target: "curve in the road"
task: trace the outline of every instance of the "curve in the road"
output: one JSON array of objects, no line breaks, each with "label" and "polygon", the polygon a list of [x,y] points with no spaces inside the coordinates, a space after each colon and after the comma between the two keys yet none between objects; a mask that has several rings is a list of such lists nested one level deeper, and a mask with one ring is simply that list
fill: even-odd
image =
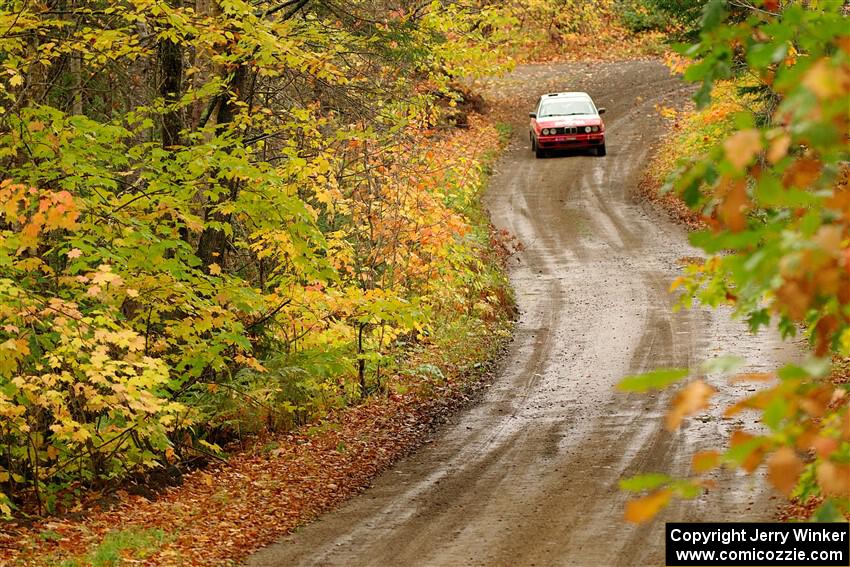
[{"label": "curve in the road", "polygon": [[[687,474],[691,453],[717,443],[735,425],[714,413],[673,435],[662,428],[669,394],[641,396],[618,394],[613,387],[622,376],[663,366],[689,366],[722,353],[742,354],[756,369],[767,369],[796,356],[796,351],[769,332],[753,337],[725,311],[672,312],[667,283],[677,274],[679,258],[696,255],[681,229],[630,197],[644,163],[663,129],[655,105],[671,104],[685,96],[684,86],[655,60],[617,63],[527,66],[486,85],[492,101],[517,108],[515,136],[492,180],[486,201],[495,225],[511,232],[525,245],[510,272],[521,315],[514,340],[495,381],[480,403],[462,414],[432,442],[379,477],[371,488],[337,510],[249,558],[249,566],[429,567],[448,566],[548,566],[663,565],[663,521],[770,519],[771,502],[759,483],[725,473],[720,488],[691,503],[673,505],[653,522],[637,527],[624,524],[621,517],[625,498],[616,487],[622,477],[651,470]],[[536,160],[528,147],[524,114],[533,104],[534,92],[585,90],[607,109],[608,157],[575,155]],[[736,392],[718,377],[710,377],[726,399]]]}]

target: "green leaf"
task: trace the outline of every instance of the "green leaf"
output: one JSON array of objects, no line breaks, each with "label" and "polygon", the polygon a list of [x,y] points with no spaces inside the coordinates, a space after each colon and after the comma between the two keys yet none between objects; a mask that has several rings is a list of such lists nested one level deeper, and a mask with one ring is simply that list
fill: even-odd
[{"label": "green leaf", "polygon": [[703,362],[700,368],[705,373],[728,373],[736,371],[745,364],[745,360],[739,356],[731,355],[723,355]]},{"label": "green leaf", "polygon": [[776,431],[779,427],[780,423],[787,413],[787,403],[783,397],[777,397],[768,404],[762,415],[762,420],[771,430]]},{"label": "green leaf", "polygon": [[662,389],[690,375],[690,369],[658,369],[644,374],[628,376],[622,379],[617,386],[621,391],[632,392],[644,392],[650,389]]},{"label": "green leaf", "polygon": [[658,473],[647,473],[624,479],[619,482],[620,489],[631,492],[640,492],[646,490],[651,490],[668,484],[674,480],[666,474]]},{"label": "green leaf", "polygon": [[809,521],[814,522],[846,522],[846,517],[845,519],[840,510],[836,504],[835,499],[830,498],[823,502],[813,513]]},{"label": "green leaf", "polygon": [[710,30],[722,22],[726,14],[725,8],[726,0],[711,0],[703,7],[703,11],[701,23],[704,31]]}]

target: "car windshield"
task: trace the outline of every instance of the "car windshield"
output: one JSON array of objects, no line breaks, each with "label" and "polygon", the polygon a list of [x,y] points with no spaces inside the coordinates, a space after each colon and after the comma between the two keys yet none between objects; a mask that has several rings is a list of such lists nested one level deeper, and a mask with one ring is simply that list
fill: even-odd
[{"label": "car windshield", "polygon": [[595,114],[592,106],[589,101],[583,100],[561,100],[557,101],[548,101],[543,103],[537,117],[563,116],[589,114]]}]

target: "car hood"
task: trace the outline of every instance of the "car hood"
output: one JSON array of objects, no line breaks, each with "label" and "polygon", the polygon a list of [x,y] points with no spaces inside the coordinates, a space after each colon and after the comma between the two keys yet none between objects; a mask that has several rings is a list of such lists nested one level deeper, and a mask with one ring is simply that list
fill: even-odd
[{"label": "car hood", "polygon": [[542,128],[563,127],[586,126],[599,125],[602,121],[598,115],[592,114],[566,116],[537,118],[537,124]]}]

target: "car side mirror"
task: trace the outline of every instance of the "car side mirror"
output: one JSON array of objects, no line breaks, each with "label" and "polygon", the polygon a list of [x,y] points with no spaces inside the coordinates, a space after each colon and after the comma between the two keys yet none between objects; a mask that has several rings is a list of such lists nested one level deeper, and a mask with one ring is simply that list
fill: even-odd
[{"label": "car side mirror", "polygon": [[603,108],[598,108],[598,114],[604,114],[606,112],[606,108],[602,107]]},{"label": "car side mirror", "polygon": [[529,118],[536,118],[537,116],[538,115],[534,112],[529,112]]}]

